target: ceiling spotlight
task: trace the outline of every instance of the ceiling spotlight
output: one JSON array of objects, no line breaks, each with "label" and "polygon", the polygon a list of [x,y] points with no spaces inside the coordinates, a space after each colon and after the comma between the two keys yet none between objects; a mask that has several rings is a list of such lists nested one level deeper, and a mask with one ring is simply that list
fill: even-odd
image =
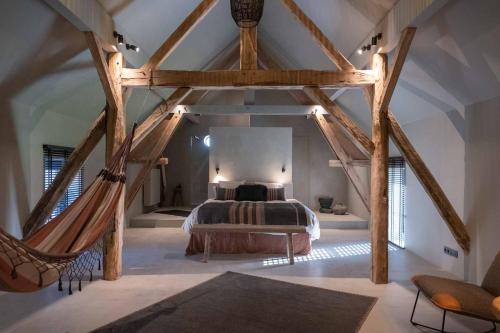
[{"label": "ceiling spotlight", "polygon": [[363,52],[363,50],[362,49],[358,49],[357,52],[360,56]]}]

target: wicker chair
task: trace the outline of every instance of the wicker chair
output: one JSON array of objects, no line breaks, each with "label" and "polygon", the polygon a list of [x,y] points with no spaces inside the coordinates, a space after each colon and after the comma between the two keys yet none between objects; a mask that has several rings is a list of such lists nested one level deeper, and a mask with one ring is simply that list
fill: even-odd
[{"label": "wicker chair", "polygon": [[[500,252],[498,252],[483,281],[480,286],[460,281],[444,278],[426,275],[416,275],[412,279],[418,290],[410,321],[413,325],[423,327],[440,332],[444,332],[446,315],[448,311],[463,315],[477,318],[491,322],[493,326],[488,332],[496,332],[496,323],[500,322]],[[436,306],[443,310],[441,329],[435,328],[418,323],[413,320],[417,303],[421,292]]]}]

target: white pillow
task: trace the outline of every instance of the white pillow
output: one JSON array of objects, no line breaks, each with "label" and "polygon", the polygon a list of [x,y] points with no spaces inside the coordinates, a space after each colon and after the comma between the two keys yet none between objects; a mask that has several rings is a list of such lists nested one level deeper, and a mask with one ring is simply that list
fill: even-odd
[{"label": "white pillow", "polygon": [[241,185],[245,184],[245,183],[244,179],[243,181],[219,181],[218,186],[221,188],[230,189],[234,189]]}]

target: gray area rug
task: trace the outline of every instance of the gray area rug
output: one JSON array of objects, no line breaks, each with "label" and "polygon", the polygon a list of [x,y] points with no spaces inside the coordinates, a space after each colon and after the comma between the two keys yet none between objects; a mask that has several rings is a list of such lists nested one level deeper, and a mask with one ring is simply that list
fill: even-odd
[{"label": "gray area rug", "polygon": [[375,303],[376,298],[289,283],[231,272],[227,272],[219,276],[93,331],[100,332],[261,332],[357,332]]}]

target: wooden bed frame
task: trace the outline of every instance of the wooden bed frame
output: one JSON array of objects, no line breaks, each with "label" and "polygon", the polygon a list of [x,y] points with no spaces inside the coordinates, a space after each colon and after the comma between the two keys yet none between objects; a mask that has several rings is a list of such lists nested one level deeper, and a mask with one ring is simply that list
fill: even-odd
[{"label": "wooden bed frame", "polygon": [[203,262],[207,263],[210,254],[211,236],[214,233],[220,232],[225,233],[273,233],[282,234],[287,237],[287,255],[290,265],[294,265],[294,254],[292,238],[293,234],[307,233],[305,226],[283,225],[259,225],[237,224],[197,224],[192,226],[191,233],[204,233],[205,235]]}]

